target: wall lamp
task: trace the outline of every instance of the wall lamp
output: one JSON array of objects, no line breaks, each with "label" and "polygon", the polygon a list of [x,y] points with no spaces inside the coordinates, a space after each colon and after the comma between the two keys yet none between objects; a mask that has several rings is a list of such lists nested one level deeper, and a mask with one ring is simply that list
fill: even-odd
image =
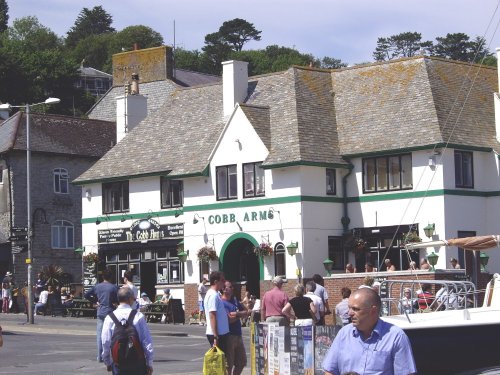
[{"label": "wall lamp", "polygon": [[176,209],[174,214],[175,218],[176,218],[183,214],[183,211],[179,209]]},{"label": "wall lamp", "polygon": [[298,240],[297,242],[293,242],[293,241],[287,246],[286,246],[288,253],[292,256],[294,256],[296,254],[298,247]]},{"label": "wall lamp", "polygon": [[134,218],[130,215],[122,215],[120,220],[121,222],[125,222],[128,219],[132,219]]},{"label": "wall lamp", "polygon": [[154,212],[150,209],[149,208],[147,216],[147,220],[151,219],[154,215],[153,216]]},{"label": "wall lamp", "polygon": [[85,193],[85,197],[90,201],[92,197],[92,190],[90,189],[86,189]]},{"label": "wall lamp", "polygon": [[429,224],[425,227],[423,228],[425,235],[429,238],[430,238],[434,235],[435,229],[435,224],[433,223],[434,224]]},{"label": "wall lamp", "polygon": [[109,215],[106,214],[105,216],[98,216],[95,223],[96,225],[100,225],[103,220],[109,221]]},{"label": "wall lamp", "polygon": [[200,221],[197,219],[202,219],[204,222],[204,217],[201,216],[196,213],[195,214],[193,218],[193,224],[196,224]]},{"label": "wall lamp", "polygon": [[276,213],[280,214],[280,211],[276,210],[272,207],[270,209],[269,207],[268,215],[268,219],[273,219],[274,217],[274,213]]}]

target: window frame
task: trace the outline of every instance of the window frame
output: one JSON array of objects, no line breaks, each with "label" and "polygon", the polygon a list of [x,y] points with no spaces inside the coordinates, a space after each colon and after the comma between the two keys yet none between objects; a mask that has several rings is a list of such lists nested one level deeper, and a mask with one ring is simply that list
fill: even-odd
[{"label": "window frame", "polygon": [[[232,165],[216,166],[216,201],[225,200],[230,200],[237,199],[237,164],[230,164]],[[221,197],[220,190],[219,171],[223,171],[224,169],[226,173],[226,179],[225,183],[226,189],[226,195]],[[234,190],[235,194],[234,196],[230,194],[232,186],[230,182],[231,182],[231,176],[236,176],[236,186]],[[234,173],[229,171],[230,168],[235,168]]]},{"label": "window frame", "polygon": [[[243,183],[242,189],[243,193],[243,198],[251,198],[265,196],[265,171],[261,168],[262,162],[253,162],[251,163],[243,163],[242,167]],[[253,180],[252,185],[253,183],[253,189],[252,193],[247,193],[246,189],[247,181],[247,174],[245,170],[246,166],[253,166],[251,174]],[[262,186],[263,188],[261,193],[257,193],[257,185],[258,177],[261,177],[262,181]],[[263,172],[258,176],[257,171]]]},{"label": "window frame", "polygon": [[4,184],[3,183],[3,176],[4,170],[3,166],[0,166],[0,185]]},{"label": "window frame", "polygon": [[[412,172],[412,154],[409,153],[391,155],[368,157],[362,159],[362,186],[364,194],[393,191],[409,190],[413,189]],[[390,160],[398,157],[398,170],[399,186],[395,188],[390,184],[391,178],[395,173],[391,173],[391,167]],[[373,184],[373,189],[367,189],[367,179],[371,177]],[[405,161],[410,162],[409,171],[404,170],[405,165],[403,158],[409,158]],[[410,175],[411,185],[407,186],[404,186],[404,182],[408,180],[408,172]],[[383,180],[385,184],[385,188],[380,188],[379,185]],[[367,174],[367,168],[371,167],[373,171]],[[380,175],[380,171],[384,171],[384,175]],[[383,161],[385,165],[381,165]]]},{"label": "window frame", "polygon": [[[327,168],[325,169],[326,183],[326,194],[329,195],[337,195],[336,190],[336,169],[332,168]],[[331,186],[333,187],[329,189],[328,190],[329,182],[332,182]],[[333,181],[330,181],[331,180],[333,176]]]},{"label": "window frame", "polygon": [[[274,275],[277,276],[281,276],[286,279],[286,253],[287,255],[286,246],[281,242],[277,242],[274,248]],[[283,268],[283,273],[279,273],[279,268]],[[281,267],[280,266],[279,262],[282,262]]]},{"label": "window frame", "polygon": [[[54,168],[53,171],[53,183],[54,193],[59,194],[69,194],[69,174],[66,168]],[[65,189],[67,191],[62,191]]]},{"label": "window frame", "polygon": [[[328,236],[327,244],[327,248],[328,258],[333,261],[332,270],[345,270],[346,265],[348,260],[348,255],[346,250],[344,244],[342,237],[336,236]],[[337,256],[333,255],[337,253]]]},{"label": "window frame", "polygon": [[[74,225],[71,221],[60,219],[62,220],[56,220],[51,226],[51,245],[52,249],[74,249]],[[56,239],[54,230],[58,231],[57,232],[57,244]]]},{"label": "window frame", "polygon": [[[179,260],[177,248],[172,247],[167,249],[167,257],[156,261],[156,283],[164,285],[167,284],[183,284],[185,280],[184,269],[182,262]],[[164,282],[158,278],[159,273],[159,268],[160,264],[166,264],[167,272],[167,277]],[[175,264],[179,273],[178,278],[174,279],[171,275],[173,270],[172,269],[172,264]],[[176,279],[178,281],[172,281]]]},{"label": "window frame", "polygon": [[[129,200],[129,183],[129,180],[119,181],[108,183],[102,183],[102,210],[104,214],[121,213],[125,212],[129,212],[130,207]],[[119,198],[120,200],[119,205],[120,205],[119,209],[114,210],[114,199],[112,193],[120,189],[120,194]],[[117,187],[119,189],[113,189]]]},{"label": "window frame", "polygon": [[[166,208],[183,207],[183,201],[184,197],[183,192],[183,180],[177,180],[169,179],[165,176],[161,176],[160,181],[161,204],[161,208]],[[178,199],[179,203],[174,202],[174,196],[178,193]],[[174,185],[179,189],[177,190],[173,189]]]},{"label": "window frame", "polygon": [[[455,187],[458,188],[470,189],[474,189],[474,165],[473,152],[470,151],[454,150],[455,177]],[[468,174],[470,172],[470,180],[469,184],[464,182],[464,176]],[[466,155],[470,157],[468,166],[466,162],[464,164],[464,156]],[[459,165],[457,165],[457,157],[460,157]],[[469,166],[470,170],[471,171],[467,170]],[[457,173],[459,170],[460,174]]]}]

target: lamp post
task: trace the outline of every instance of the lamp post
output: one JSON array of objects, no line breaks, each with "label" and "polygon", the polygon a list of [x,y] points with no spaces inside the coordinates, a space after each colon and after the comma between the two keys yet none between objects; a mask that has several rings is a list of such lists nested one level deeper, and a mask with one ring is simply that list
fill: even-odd
[{"label": "lamp post", "polygon": [[30,178],[31,166],[30,130],[30,109],[31,107],[43,104],[55,104],[60,102],[61,99],[49,97],[43,102],[31,104],[27,104],[20,106],[12,106],[8,103],[0,105],[0,110],[9,110],[12,108],[25,108],[26,114],[26,149],[27,165],[26,163],[27,171],[27,227],[28,239],[27,237],[28,257],[26,260],[27,267],[28,299],[28,319],[30,324],[34,324],[33,298],[32,283],[32,243],[31,208],[31,191],[30,186],[31,182]]},{"label": "lamp post", "polygon": [[489,256],[484,252],[480,252],[480,256],[479,256],[481,267],[481,272],[487,272],[486,266],[487,266],[489,260]]},{"label": "lamp post", "polygon": [[437,263],[439,256],[433,252],[429,255],[427,257],[428,261],[431,266],[431,271],[435,271],[435,266]]},{"label": "lamp post", "polygon": [[327,272],[327,276],[331,276],[334,263],[331,259],[327,259],[323,261],[323,263],[324,267]]}]

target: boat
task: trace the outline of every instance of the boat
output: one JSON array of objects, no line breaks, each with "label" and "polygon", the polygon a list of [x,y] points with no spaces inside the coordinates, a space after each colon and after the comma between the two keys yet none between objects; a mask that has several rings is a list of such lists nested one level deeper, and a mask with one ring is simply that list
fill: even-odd
[{"label": "boat", "polygon": [[[498,355],[500,347],[500,274],[494,274],[485,291],[476,291],[474,285],[469,282],[442,280],[413,280],[413,284],[423,284],[427,283],[440,284],[447,295],[454,294],[462,302],[451,305],[446,298],[441,300],[442,306],[435,306],[436,312],[428,308],[429,312],[391,315],[382,317],[382,319],[403,329],[409,338],[419,374],[457,374],[465,371],[469,374],[474,373],[480,369],[496,367],[500,374],[500,355]],[[420,243],[407,245],[409,250],[418,248],[442,246],[460,246],[467,250],[484,250],[498,247],[500,236],[492,235]],[[477,295],[484,292],[484,301],[481,306],[477,306]],[[397,285],[403,288],[403,284],[399,285],[397,280],[393,280],[391,284],[385,286],[390,290]],[[408,279],[403,282],[409,284]]]}]

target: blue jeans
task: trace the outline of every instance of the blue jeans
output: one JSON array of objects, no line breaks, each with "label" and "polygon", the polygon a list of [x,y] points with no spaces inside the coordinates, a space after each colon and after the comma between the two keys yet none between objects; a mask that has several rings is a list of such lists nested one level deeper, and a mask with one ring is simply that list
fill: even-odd
[{"label": "blue jeans", "polygon": [[97,360],[98,362],[102,362],[102,355],[103,349],[101,337],[103,327],[104,319],[97,317],[97,327],[96,331],[97,351]]}]

